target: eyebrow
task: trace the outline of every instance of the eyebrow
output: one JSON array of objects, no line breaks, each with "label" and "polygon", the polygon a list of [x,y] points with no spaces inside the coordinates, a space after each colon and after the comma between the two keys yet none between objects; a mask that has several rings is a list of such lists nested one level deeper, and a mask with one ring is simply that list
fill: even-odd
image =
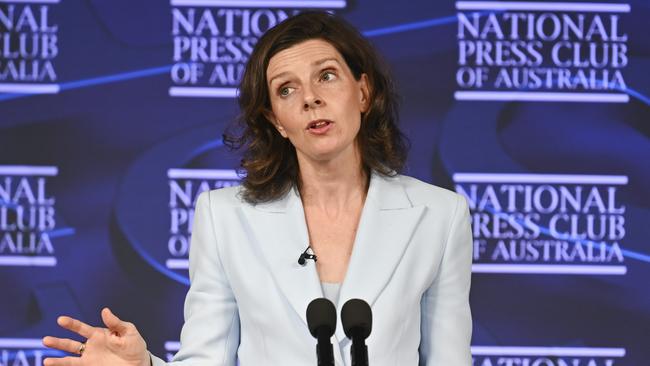
[{"label": "eyebrow", "polygon": [[[332,57],[328,57],[326,58],[320,59],[312,63],[312,66],[318,66],[329,61],[333,61],[338,64],[340,65],[340,63],[337,58]],[[276,75],[272,78],[269,81],[269,85],[271,85],[275,79],[281,78],[282,77],[288,74],[290,74],[290,71],[286,71]]]}]

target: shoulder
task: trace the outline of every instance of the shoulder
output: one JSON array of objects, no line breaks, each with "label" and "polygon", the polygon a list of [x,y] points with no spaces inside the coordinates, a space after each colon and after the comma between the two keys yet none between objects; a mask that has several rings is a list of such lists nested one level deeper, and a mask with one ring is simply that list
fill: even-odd
[{"label": "shoulder", "polygon": [[212,208],[218,207],[221,209],[228,207],[240,207],[247,204],[243,199],[241,195],[242,190],[242,186],[231,186],[202,192],[198,197],[196,206],[205,205],[209,206]]},{"label": "shoulder", "polygon": [[392,178],[386,178],[397,184],[401,185],[413,206],[424,206],[432,208],[442,209],[446,211],[450,210],[454,211],[460,206],[467,206],[465,198],[461,195],[451,190],[434,185],[420,180],[416,178],[404,175],[398,175]]}]

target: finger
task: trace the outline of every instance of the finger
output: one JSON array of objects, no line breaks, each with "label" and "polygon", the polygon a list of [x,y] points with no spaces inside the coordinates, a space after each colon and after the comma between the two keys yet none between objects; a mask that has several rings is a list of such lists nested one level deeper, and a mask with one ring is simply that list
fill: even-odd
[{"label": "finger", "polygon": [[87,324],[76,319],[66,316],[61,316],[57,318],[57,323],[62,327],[69,330],[74,332],[86,338],[90,338],[93,332],[94,328]]},{"label": "finger", "polygon": [[49,348],[53,348],[67,352],[72,353],[79,354],[79,350],[81,346],[81,342],[70,339],[47,336],[43,338],[43,344]]},{"label": "finger", "polygon": [[44,359],[43,364],[45,366],[79,366],[83,363],[82,362],[80,357],[73,357],[67,356],[69,357],[57,358],[48,358]]},{"label": "finger", "polygon": [[111,312],[109,308],[103,308],[101,314],[104,323],[111,332],[116,332],[119,334],[124,334],[128,329],[129,323],[125,322],[120,319],[114,314]]}]

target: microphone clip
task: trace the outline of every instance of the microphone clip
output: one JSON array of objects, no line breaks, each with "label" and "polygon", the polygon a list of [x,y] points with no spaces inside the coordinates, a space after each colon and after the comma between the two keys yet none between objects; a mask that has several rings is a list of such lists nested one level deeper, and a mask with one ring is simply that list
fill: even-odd
[{"label": "microphone clip", "polygon": [[311,246],[308,246],[304,252],[300,254],[299,258],[298,259],[298,264],[305,267],[307,259],[308,260],[312,260],[315,262],[317,261],[317,257],[313,252]]}]

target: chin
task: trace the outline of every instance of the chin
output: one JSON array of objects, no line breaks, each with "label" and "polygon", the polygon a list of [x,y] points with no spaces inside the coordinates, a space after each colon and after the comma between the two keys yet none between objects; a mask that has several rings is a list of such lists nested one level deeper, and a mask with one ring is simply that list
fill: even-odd
[{"label": "chin", "polygon": [[311,158],[316,161],[323,162],[330,161],[336,158],[338,154],[335,152],[319,152],[321,153],[314,154]]},{"label": "chin", "polygon": [[321,162],[333,161],[336,160],[338,164],[345,162],[349,160],[355,160],[355,154],[347,154],[343,151],[339,150],[333,150],[335,151],[322,152],[314,156],[314,160]]},{"label": "chin", "polygon": [[320,141],[323,143],[313,145],[307,150],[302,150],[304,156],[313,161],[325,162],[328,161],[333,160],[344,155],[350,155],[352,158],[355,154],[347,154],[353,150],[354,144],[348,144],[342,145],[334,141]]}]

